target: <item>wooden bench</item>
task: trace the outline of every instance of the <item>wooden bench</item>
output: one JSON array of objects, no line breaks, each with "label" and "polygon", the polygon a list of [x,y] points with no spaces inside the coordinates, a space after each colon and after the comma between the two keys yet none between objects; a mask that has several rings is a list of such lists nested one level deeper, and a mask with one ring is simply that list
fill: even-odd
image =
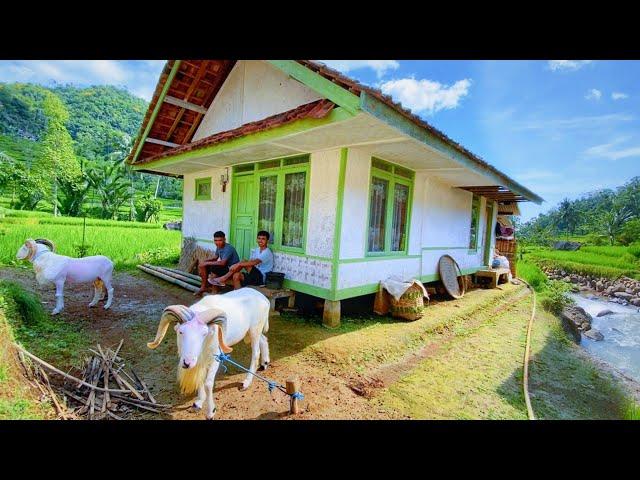
[{"label": "wooden bench", "polygon": [[510,272],[510,270],[506,268],[497,268],[495,269],[490,269],[478,270],[475,274],[476,277],[487,277],[491,279],[490,288],[496,288],[498,284],[499,279],[504,275],[506,277],[505,281],[508,281],[508,275]]},{"label": "wooden bench", "polygon": [[263,286],[249,286],[249,287],[257,290],[267,297],[270,303],[270,310],[269,312],[270,316],[279,315],[281,314],[275,310],[275,304],[277,299],[282,298],[288,298],[288,307],[293,309],[295,302],[295,292],[291,290],[287,289],[270,289]]}]

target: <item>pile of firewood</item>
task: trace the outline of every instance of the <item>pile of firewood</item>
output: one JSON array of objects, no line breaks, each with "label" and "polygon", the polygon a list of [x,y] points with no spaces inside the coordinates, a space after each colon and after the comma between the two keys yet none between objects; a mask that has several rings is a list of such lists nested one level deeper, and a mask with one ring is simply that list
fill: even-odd
[{"label": "pile of firewood", "polygon": [[[39,364],[28,367],[37,379],[46,379],[45,384],[48,388],[49,395],[60,418],[84,418],[92,420],[107,419],[121,420],[137,411],[160,413],[172,405],[158,404],[146,384],[130,367],[126,369],[126,364],[119,354],[123,341],[114,350],[97,345],[97,350],[88,349],[93,355],[84,359],[81,378],[75,377],[56,368],[20,347],[19,352]],[[51,384],[42,367],[65,378],[61,383]],[[56,393],[62,397],[62,402],[57,398]],[[21,355],[23,365],[27,364]]]}]

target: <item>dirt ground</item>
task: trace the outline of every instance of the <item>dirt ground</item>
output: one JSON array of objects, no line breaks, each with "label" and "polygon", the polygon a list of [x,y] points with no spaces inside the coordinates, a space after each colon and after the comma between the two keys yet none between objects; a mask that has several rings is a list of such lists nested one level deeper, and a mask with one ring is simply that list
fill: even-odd
[{"label": "dirt ground", "polygon": [[[162,345],[154,351],[148,349],[145,344],[154,338],[160,314],[168,304],[192,304],[195,300],[190,292],[138,272],[119,272],[114,275],[114,303],[109,311],[102,309],[103,301],[93,310],[87,307],[92,295],[90,287],[65,288],[65,309],[57,318],[61,321],[76,323],[97,344],[112,346],[124,339],[121,355],[147,384],[159,403],[168,403],[175,407],[167,414],[160,417],[175,419],[201,419],[205,415],[190,408],[193,399],[182,396],[177,390],[176,378],[177,358],[175,334],[169,330]],[[356,394],[343,379],[313,365],[288,356],[278,348],[279,342],[270,341],[272,364],[264,375],[283,384],[288,377],[297,376],[301,379],[301,390],[305,396],[301,412],[295,419],[351,419],[390,418],[389,413],[372,409],[367,397]],[[269,394],[266,384],[255,379],[248,391],[242,392],[238,389],[245,375],[230,366],[228,372],[219,371],[214,390],[217,406],[216,419],[289,419],[287,396],[278,391]],[[32,270],[7,268],[0,270],[0,279],[16,281],[29,290],[39,294],[46,309],[51,310],[55,304],[54,289],[37,285]],[[235,346],[232,358],[241,364],[248,365],[250,348],[242,342]],[[272,317],[268,337],[276,337],[281,329],[287,329],[286,320]],[[67,371],[71,365],[56,365]]]}]

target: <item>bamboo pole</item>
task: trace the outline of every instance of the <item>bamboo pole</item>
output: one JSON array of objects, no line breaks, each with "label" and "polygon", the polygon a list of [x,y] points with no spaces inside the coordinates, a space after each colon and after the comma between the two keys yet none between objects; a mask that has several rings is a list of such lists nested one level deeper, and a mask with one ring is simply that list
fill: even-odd
[{"label": "bamboo pole", "polygon": [[190,291],[195,292],[199,290],[199,288],[193,285],[180,280],[176,279],[165,274],[141,265],[136,266],[143,271],[171,283]]},{"label": "bamboo pole", "polygon": [[197,281],[201,281],[201,278],[197,275],[186,272],[181,270],[168,267],[160,267],[186,277],[191,278]]},{"label": "bamboo pole", "polygon": [[171,271],[163,267],[156,266],[145,264],[146,267],[158,271],[167,275],[171,277],[199,287],[201,284],[201,280],[199,276],[197,280],[194,278],[188,277],[182,274]]}]

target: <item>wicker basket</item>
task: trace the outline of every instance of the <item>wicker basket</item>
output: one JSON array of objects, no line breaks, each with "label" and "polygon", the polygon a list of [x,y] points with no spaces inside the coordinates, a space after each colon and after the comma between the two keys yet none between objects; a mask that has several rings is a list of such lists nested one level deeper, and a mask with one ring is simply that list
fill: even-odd
[{"label": "wicker basket", "polygon": [[402,318],[410,321],[414,321],[422,317],[424,310],[424,306],[423,289],[417,284],[415,283],[406,290],[399,300],[397,300],[389,294],[390,308],[391,315],[396,318]]},{"label": "wicker basket", "polygon": [[499,251],[501,255],[505,256],[509,261],[510,269],[513,277],[517,276],[517,240],[505,240],[497,239],[496,241],[495,248]]}]

